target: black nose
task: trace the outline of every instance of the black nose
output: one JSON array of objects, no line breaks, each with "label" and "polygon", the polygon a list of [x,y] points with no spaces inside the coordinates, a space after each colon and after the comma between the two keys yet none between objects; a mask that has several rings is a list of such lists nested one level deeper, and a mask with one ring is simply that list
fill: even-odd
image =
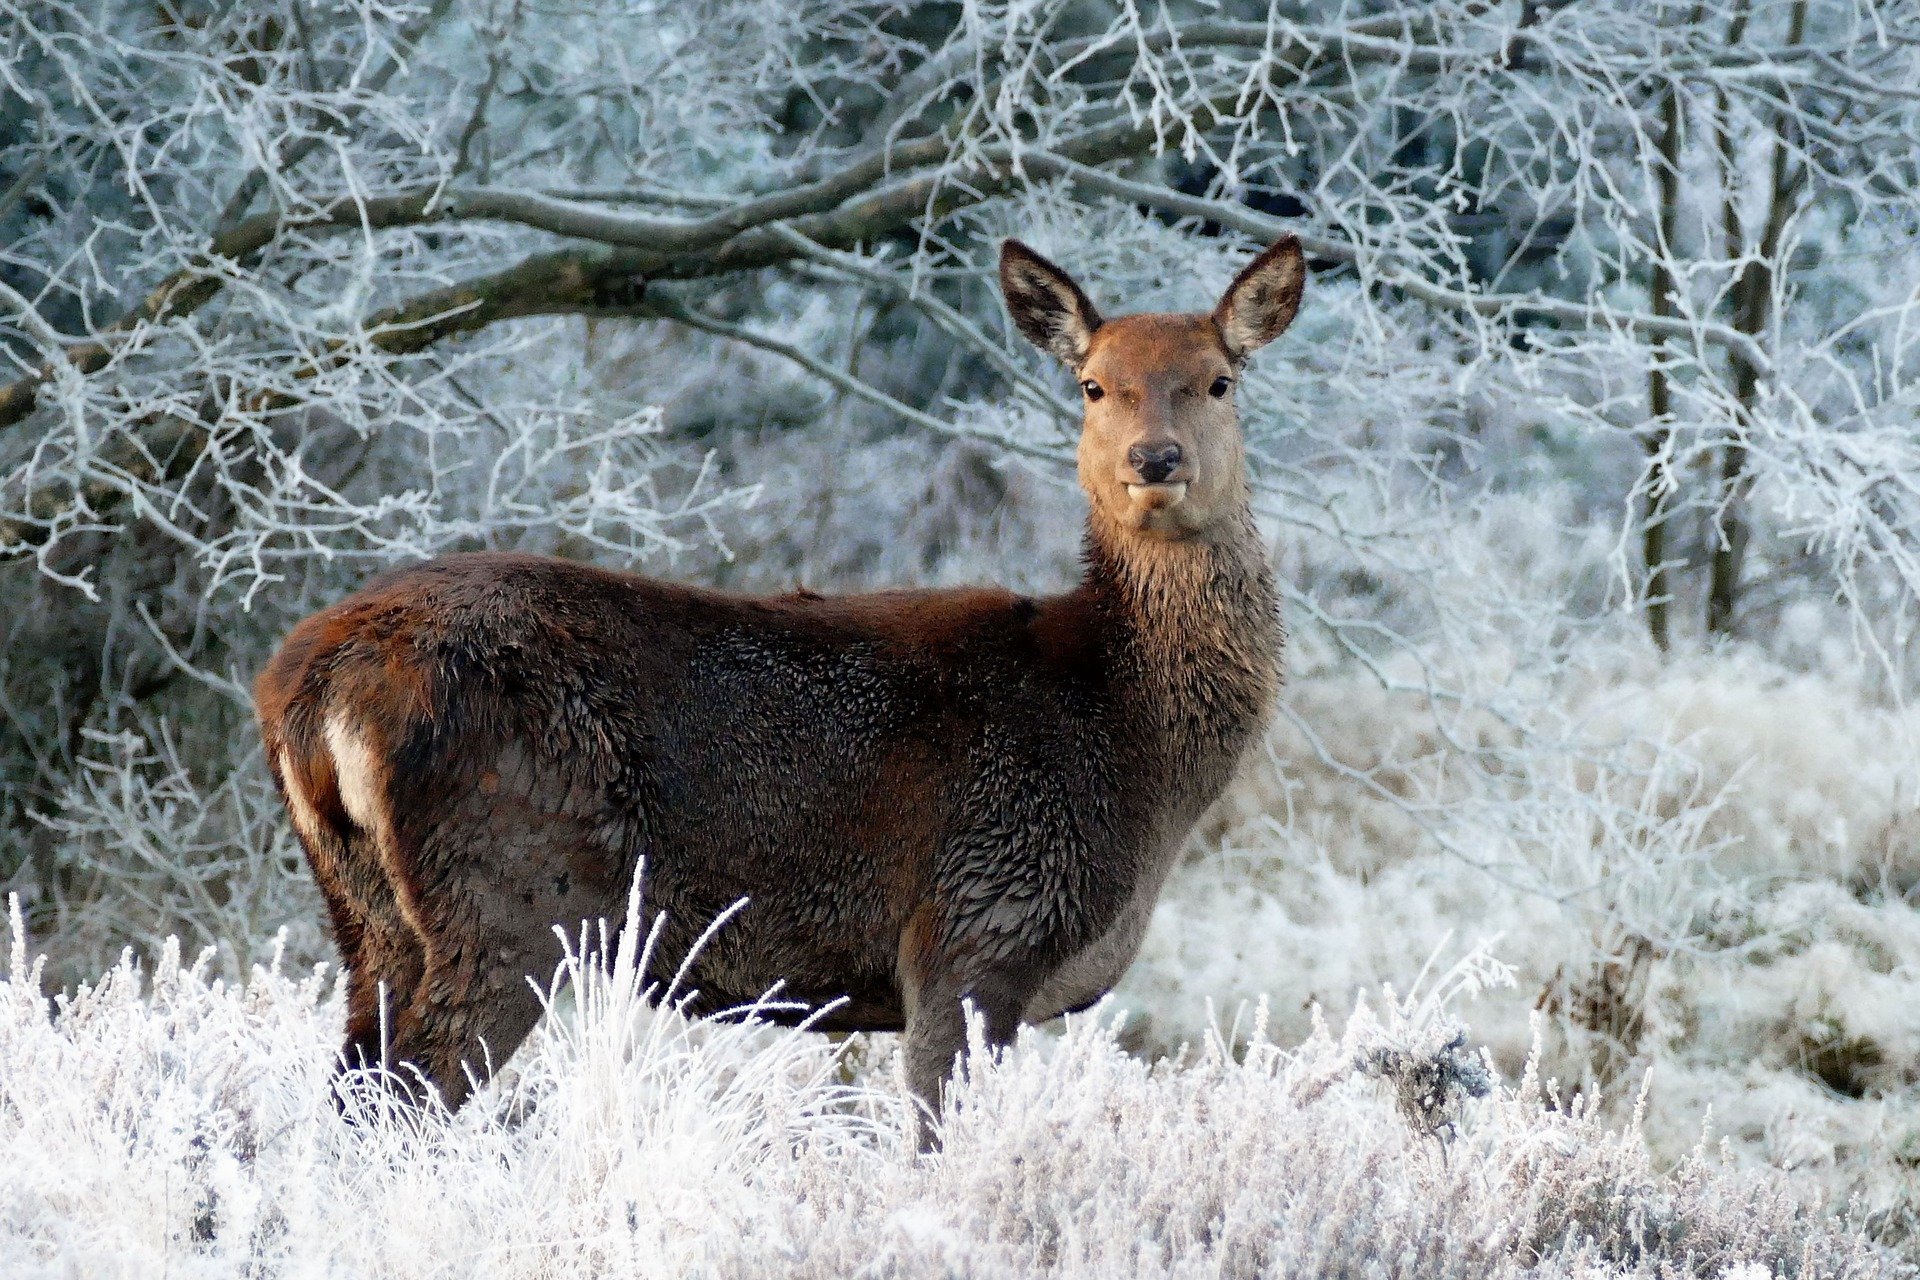
[{"label": "black nose", "polygon": [[1127,455],[1129,463],[1140,477],[1142,483],[1152,484],[1161,483],[1181,465],[1182,453],[1180,446],[1174,442],[1155,445],[1135,445],[1130,448]]}]

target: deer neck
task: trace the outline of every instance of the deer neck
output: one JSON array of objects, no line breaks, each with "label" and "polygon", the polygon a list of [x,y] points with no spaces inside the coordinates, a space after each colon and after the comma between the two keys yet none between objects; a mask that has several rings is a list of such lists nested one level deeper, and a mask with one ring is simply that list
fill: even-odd
[{"label": "deer neck", "polygon": [[1145,536],[1092,513],[1086,530],[1086,588],[1104,616],[1121,735],[1173,775],[1185,778],[1204,805],[1223,787],[1242,751],[1263,725],[1279,692],[1282,630],[1273,575],[1249,509],[1244,509],[1215,537],[1174,540]]}]

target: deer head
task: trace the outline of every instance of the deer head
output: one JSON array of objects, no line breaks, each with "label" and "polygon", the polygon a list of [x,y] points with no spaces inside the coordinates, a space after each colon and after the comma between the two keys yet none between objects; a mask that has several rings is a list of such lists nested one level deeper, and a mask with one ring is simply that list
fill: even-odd
[{"label": "deer head", "polygon": [[1289,235],[1268,248],[1239,273],[1210,314],[1135,314],[1104,321],[1086,294],[1063,270],[1015,239],[1004,242],[999,273],[1010,314],[1025,337],[1075,371],[1084,400],[1084,423],[1078,450],[1079,477],[1098,515],[1124,529],[1171,540],[1206,538],[1238,522],[1247,501],[1244,449],[1233,392],[1248,355],[1284,332],[1298,309],[1306,274],[1297,239]]}]

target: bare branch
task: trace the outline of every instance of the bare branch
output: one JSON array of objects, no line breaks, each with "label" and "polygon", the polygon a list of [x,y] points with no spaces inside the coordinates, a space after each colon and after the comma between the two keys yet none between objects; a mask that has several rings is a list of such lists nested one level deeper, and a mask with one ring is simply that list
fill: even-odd
[{"label": "bare branch", "polygon": [[1443,309],[1503,320],[1522,313],[1582,328],[1621,330],[1649,338],[1683,338],[1730,349],[1762,371],[1773,365],[1753,336],[1719,323],[1647,315],[1567,302],[1547,295],[1475,293],[1438,284],[1417,275],[1406,265],[1377,259],[1348,244],[1298,230],[1290,223],[1229,202],[1190,196],[1151,185],[1129,181],[1059,156],[1029,155],[1024,161],[1033,172],[1067,177],[1078,187],[1180,214],[1210,220],[1267,242],[1294,233],[1310,255],[1366,266],[1370,280]]},{"label": "bare branch", "polygon": [[1004,450],[1057,465],[1071,464],[1071,455],[1066,450],[1038,445],[1006,434],[947,422],[905,404],[868,383],[787,342],[701,314],[656,291],[634,308],[630,314],[663,318],[779,355],[850,395],[881,408],[915,427],[946,437],[988,442]]}]

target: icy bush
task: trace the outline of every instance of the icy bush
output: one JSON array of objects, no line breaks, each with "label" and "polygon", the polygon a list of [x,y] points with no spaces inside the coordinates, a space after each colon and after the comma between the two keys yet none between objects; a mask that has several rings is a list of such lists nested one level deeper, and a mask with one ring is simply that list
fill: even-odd
[{"label": "icy bush", "polygon": [[[1380,1017],[1355,1016],[1341,1035],[1319,1022],[1295,1049],[1279,1047],[1259,1027],[1237,1044],[1213,1035],[1193,1054],[1152,1064],[1119,1049],[1111,1015],[1074,1018],[1058,1038],[1029,1032],[998,1061],[981,1055],[955,1088],[942,1154],[918,1158],[889,1037],[850,1042],[745,1023],[695,1022],[642,1004],[633,946],[570,960],[560,976],[570,987],[507,1073],[457,1116],[398,1114],[369,1103],[343,1122],[326,1089],[341,1007],[326,973],[290,974],[276,957],[235,985],[168,945],[145,968],[130,955],[95,984],[50,1002],[15,913],[11,969],[0,999],[0,1248],[8,1275],[799,1276],[1207,1275],[1865,1277],[1901,1270],[1779,1176],[1738,1171],[1701,1150],[1667,1173],[1651,1163],[1634,1123],[1608,1127],[1587,1097],[1560,1098],[1530,1070],[1517,1086],[1494,1081],[1465,1046],[1447,999],[1499,971],[1482,959]],[[1392,1102],[1359,1064],[1384,1064],[1390,1077],[1446,1081],[1455,1131],[1443,1146],[1425,1119]]]},{"label": "icy bush", "polygon": [[1485,1053],[1468,1047],[1468,1029],[1444,1012],[1451,997],[1478,993],[1486,985],[1512,986],[1512,972],[1480,949],[1470,952],[1425,995],[1396,1000],[1390,986],[1384,994],[1384,1016],[1377,1016],[1363,997],[1349,1021],[1348,1038],[1356,1044],[1355,1067],[1362,1075],[1387,1081],[1402,1117],[1413,1132],[1437,1137],[1455,1132],[1467,1100],[1488,1096],[1495,1078]]},{"label": "icy bush", "polygon": [[[1514,770],[1490,780],[1463,776],[1436,739],[1434,715],[1416,694],[1388,692],[1369,677],[1309,666],[1288,691],[1292,712],[1205,824],[1192,856],[1174,875],[1139,959],[1115,998],[1136,1014],[1125,1035],[1137,1052],[1170,1053],[1205,1030],[1195,994],[1226,1007],[1265,999],[1280,1039],[1309,1035],[1311,1006],[1345,1008],[1367,988],[1404,981],[1450,937],[1499,934],[1515,985],[1485,992],[1475,1004],[1474,1029],[1502,1069],[1515,1074],[1536,1050],[1547,1072],[1598,1097],[1610,1123],[1629,1122],[1629,1101],[1646,1081],[1644,1135],[1663,1166],[1684,1160],[1706,1127],[1742,1161],[1776,1167],[1873,1210],[1878,1235],[1912,1248],[1920,1183],[1920,912],[1913,903],[1913,712],[1885,709],[1837,679],[1789,672],[1747,651],[1655,664],[1623,656],[1589,675],[1569,674],[1555,696],[1590,743],[1629,746],[1567,757],[1567,772]],[[1443,824],[1449,808],[1480,815],[1455,828]]]}]

